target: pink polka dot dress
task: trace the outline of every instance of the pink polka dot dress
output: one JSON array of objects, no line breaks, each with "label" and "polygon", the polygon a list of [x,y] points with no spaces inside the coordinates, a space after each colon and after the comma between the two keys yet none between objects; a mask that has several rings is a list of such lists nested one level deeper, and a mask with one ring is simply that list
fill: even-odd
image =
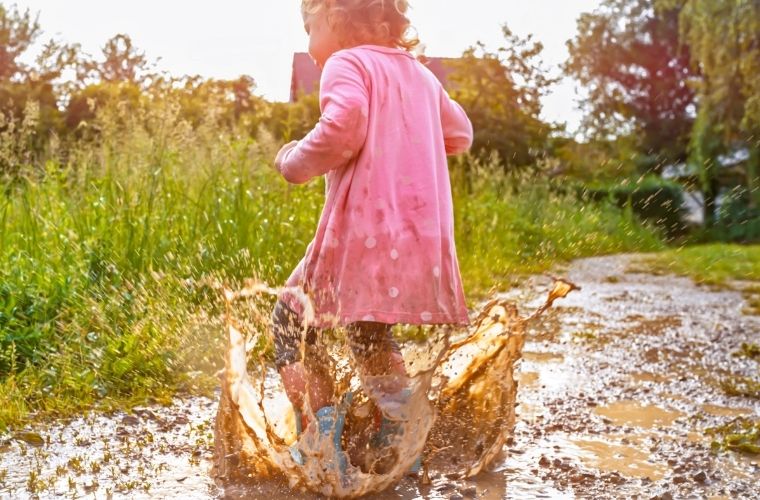
[{"label": "pink polka dot dress", "polygon": [[[328,327],[362,321],[413,324],[468,324],[468,318],[454,241],[453,210],[447,155],[465,152],[472,143],[472,126],[463,109],[450,98],[434,75],[408,52],[388,47],[365,45],[337,52],[329,58],[323,70],[320,95],[321,119],[314,129],[284,156],[280,170],[287,181],[298,184],[326,174],[326,199],[315,236],[302,260],[286,283],[290,286],[300,286],[312,298],[316,314],[315,327]],[[280,298],[298,312],[302,311],[295,298],[285,294]]]}]

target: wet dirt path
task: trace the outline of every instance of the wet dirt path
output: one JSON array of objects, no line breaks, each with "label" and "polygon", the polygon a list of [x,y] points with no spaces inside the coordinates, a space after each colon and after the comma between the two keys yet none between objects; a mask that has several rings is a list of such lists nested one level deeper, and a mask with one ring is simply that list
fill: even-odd
[{"label": "wet dirt path", "polygon": [[[728,453],[713,454],[703,430],[741,416],[760,418],[760,400],[726,396],[719,383],[730,374],[758,377],[757,361],[731,356],[743,342],[760,342],[760,318],[742,316],[743,300],[739,292],[709,290],[683,278],[633,273],[636,256],[617,256],[578,260],[561,273],[584,289],[564,300],[530,333],[519,372],[518,419],[508,455],[497,469],[465,482],[435,476],[428,487],[410,479],[376,498],[655,498],[760,498],[760,458]],[[0,498],[59,497],[90,498],[213,498],[223,495],[209,478],[215,401],[205,398],[191,398],[167,407],[142,408],[128,415],[94,416],[36,427],[33,434],[0,437]],[[538,305],[550,280],[536,277],[511,294],[524,307]],[[266,485],[260,490],[226,491],[228,497],[294,498],[293,493],[280,486]]]}]

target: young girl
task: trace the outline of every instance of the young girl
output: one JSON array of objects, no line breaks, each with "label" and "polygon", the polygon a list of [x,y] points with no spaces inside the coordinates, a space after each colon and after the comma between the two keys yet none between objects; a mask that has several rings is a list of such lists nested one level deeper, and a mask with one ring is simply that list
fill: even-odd
[{"label": "young girl", "polygon": [[455,249],[451,190],[446,155],[466,152],[472,142],[472,126],[462,108],[449,97],[435,76],[408,51],[419,42],[405,36],[409,28],[407,0],[302,0],[302,12],[309,43],[309,53],[322,70],[320,93],[321,119],[304,139],[285,145],[277,155],[275,166],[288,182],[299,184],[326,174],[326,200],[314,239],[286,285],[302,287],[313,302],[316,318],[306,331],[306,360],[301,359],[302,310],[295,298],[283,293],[274,310],[273,321],[277,363],[287,394],[297,411],[308,403],[318,417],[334,414],[332,383],[315,342],[318,330],[339,325],[347,326],[349,343],[363,375],[406,375],[403,360],[391,335],[392,324],[468,324],[468,318]]}]

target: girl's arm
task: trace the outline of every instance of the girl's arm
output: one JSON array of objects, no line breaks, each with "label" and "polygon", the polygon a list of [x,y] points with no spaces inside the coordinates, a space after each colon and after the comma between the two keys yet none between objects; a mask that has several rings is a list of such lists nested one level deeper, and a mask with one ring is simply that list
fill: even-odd
[{"label": "girl's arm", "polygon": [[304,183],[331,170],[343,167],[358,154],[364,144],[367,135],[369,101],[367,89],[358,63],[348,54],[335,53],[325,64],[321,80],[320,100],[321,116],[315,128],[282,155],[277,167],[287,181],[296,184]]},{"label": "girl's arm", "polygon": [[441,87],[441,117],[443,130],[445,150],[447,154],[452,155],[466,152],[471,147],[473,139],[473,129],[470,121],[462,107],[455,101],[451,99],[445,90]]}]

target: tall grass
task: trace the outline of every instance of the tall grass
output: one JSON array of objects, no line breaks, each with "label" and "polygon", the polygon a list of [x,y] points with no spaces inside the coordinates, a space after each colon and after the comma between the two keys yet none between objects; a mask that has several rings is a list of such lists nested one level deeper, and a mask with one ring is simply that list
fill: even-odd
[{"label": "tall grass", "polygon": [[609,202],[585,203],[558,186],[554,185],[539,174],[504,175],[501,165],[495,162],[485,163],[466,158],[455,161],[454,184],[457,248],[464,281],[469,290],[478,291],[507,286],[515,276],[545,271],[557,263],[588,256],[635,251],[647,251],[663,249],[664,244],[660,234],[641,222],[628,210],[621,210]]},{"label": "tall grass", "polygon": [[[234,284],[254,275],[273,284],[281,283],[300,259],[314,231],[323,199],[321,181],[302,187],[290,187],[273,172],[271,164],[277,145],[264,131],[256,141],[219,126],[211,109],[206,122],[195,128],[180,120],[177,106],[159,100],[140,112],[115,106],[104,111],[63,154],[50,154],[47,161],[18,167],[23,174],[5,180],[0,197],[0,402],[0,427],[21,425],[29,416],[66,415],[91,407],[111,408],[151,400],[165,400],[178,390],[203,390],[221,361],[218,293],[206,284],[214,280]],[[555,196],[546,180],[508,178],[494,166],[463,159],[453,165],[458,251],[465,283],[473,298],[494,285],[499,286],[515,274],[544,270],[558,261],[599,253],[660,248],[659,237],[629,215],[607,205],[583,205],[571,198]],[[467,161],[468,183],[458,178]]]}]

